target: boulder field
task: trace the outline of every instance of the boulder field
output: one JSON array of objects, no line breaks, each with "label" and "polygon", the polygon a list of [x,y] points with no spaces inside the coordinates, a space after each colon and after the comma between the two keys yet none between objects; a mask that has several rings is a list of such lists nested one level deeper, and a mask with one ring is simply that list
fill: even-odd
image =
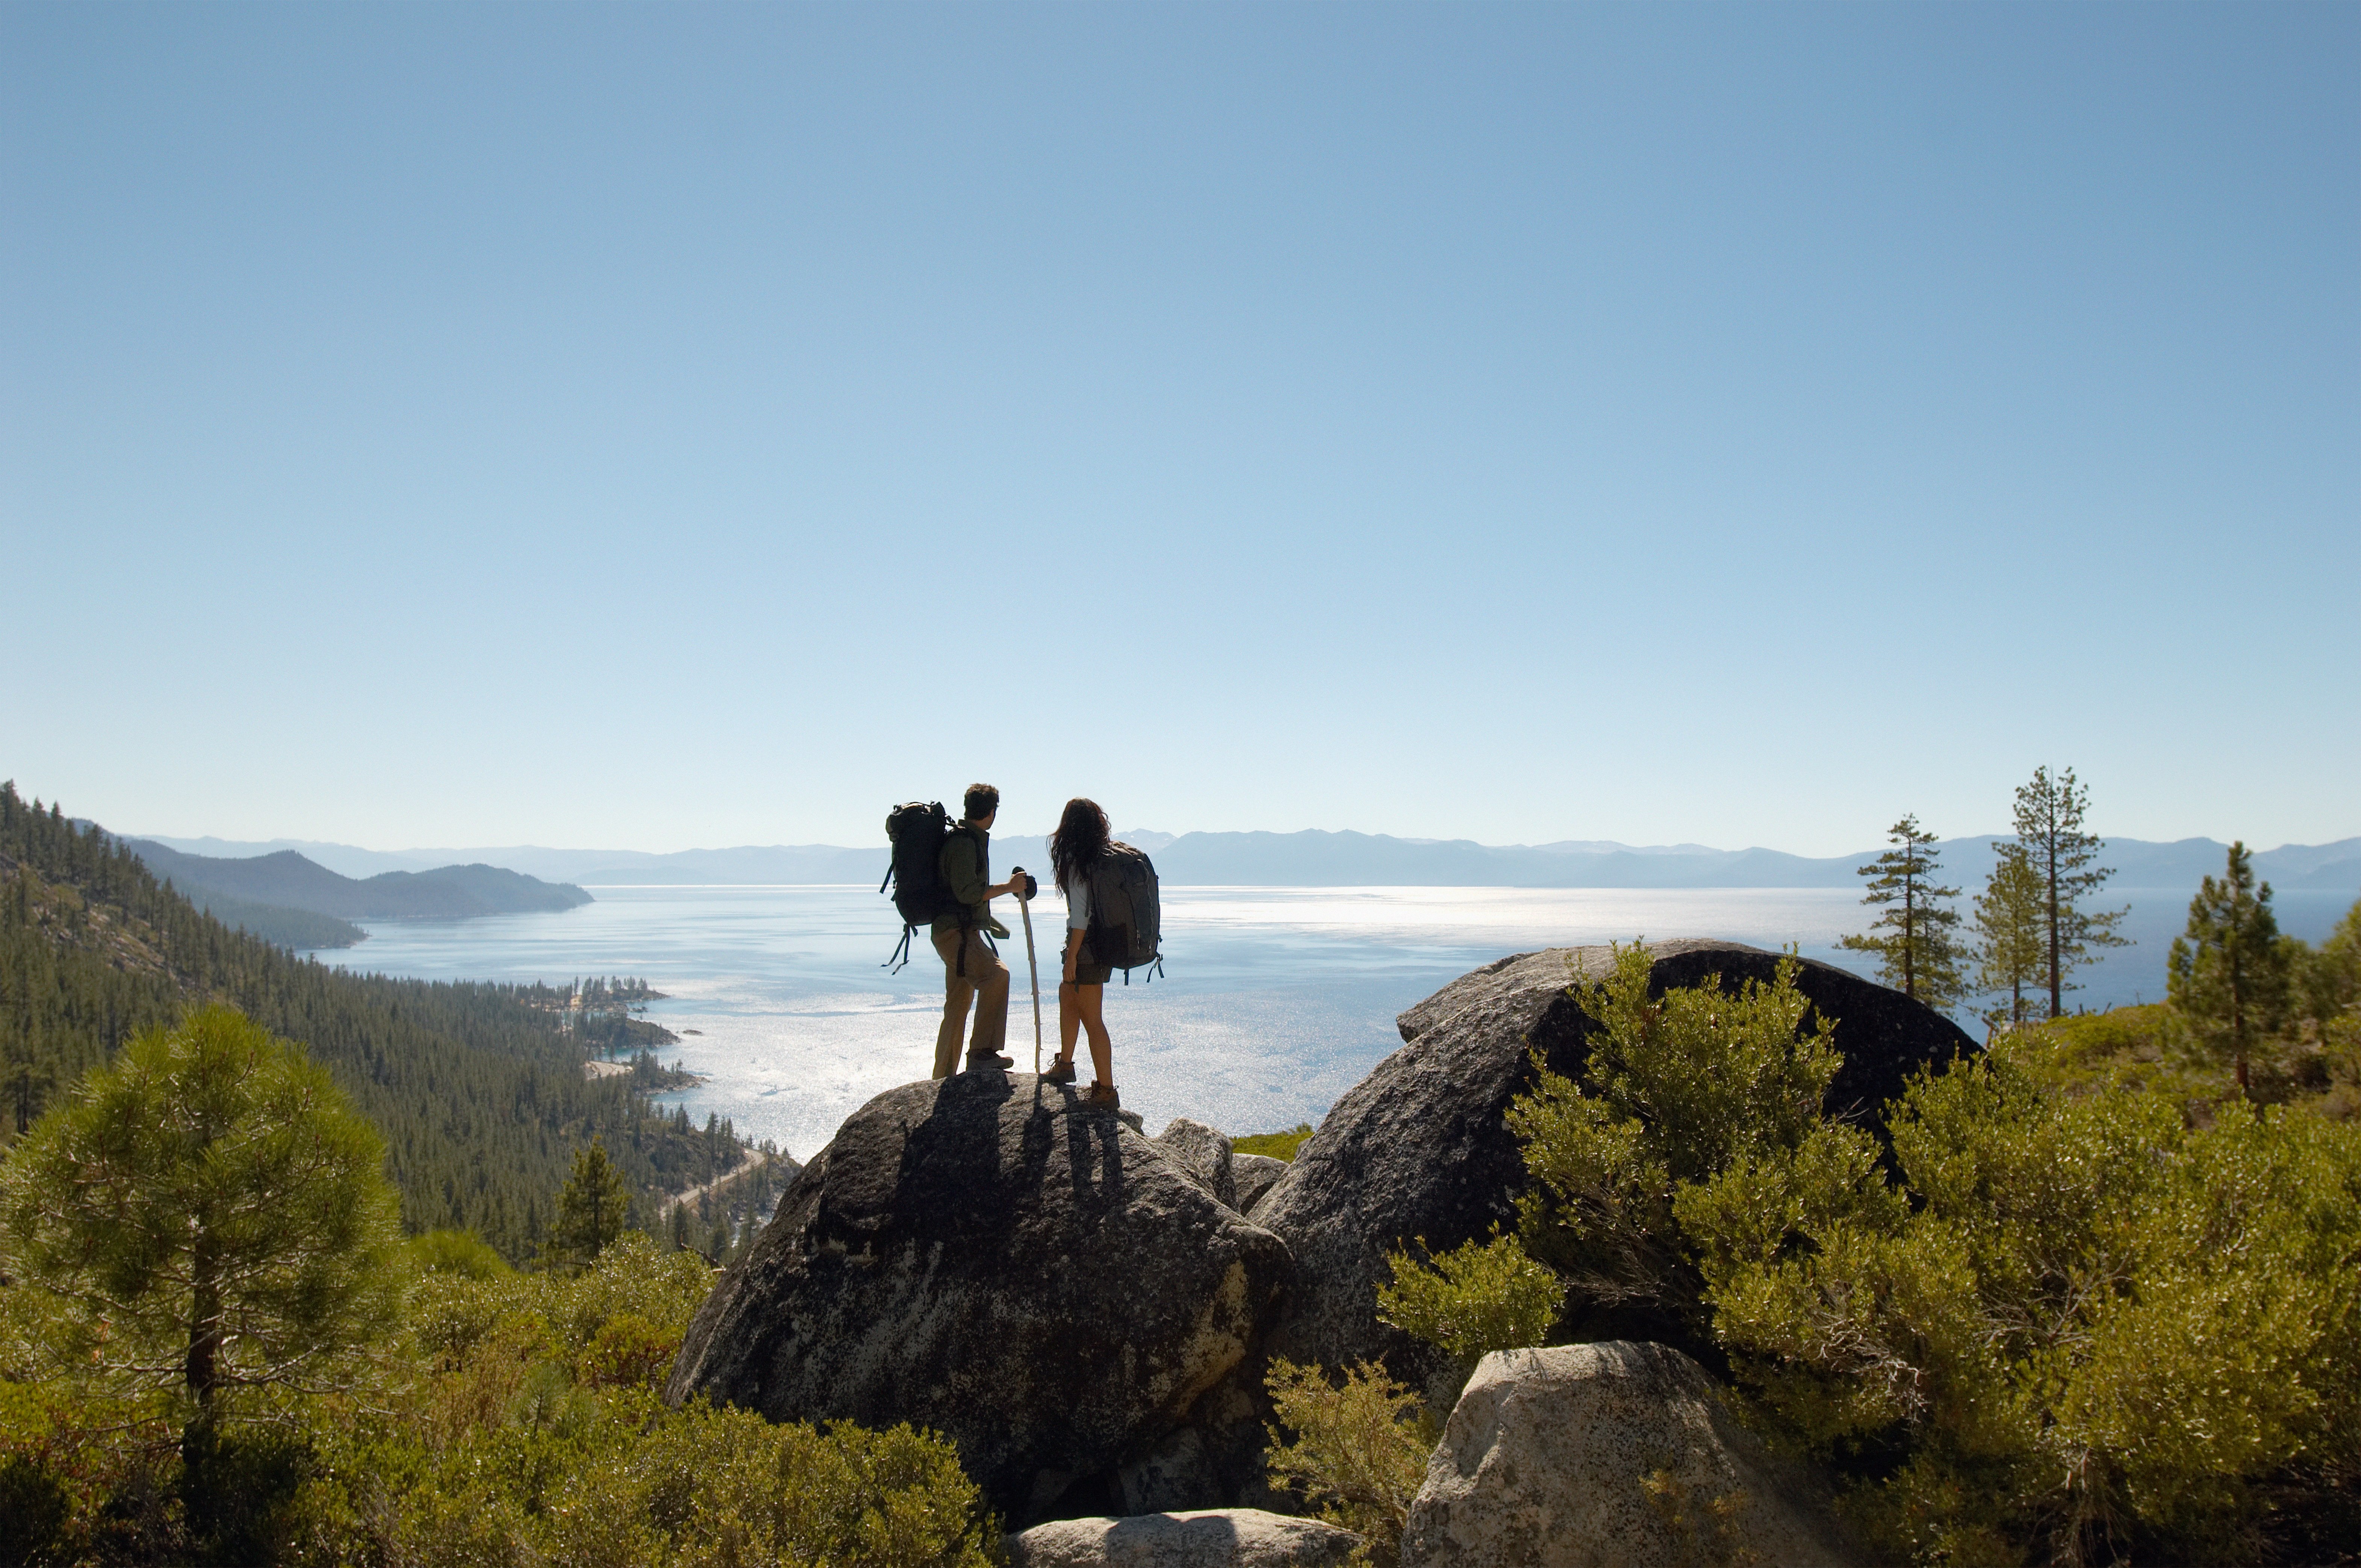
[{"label": "boulder field", "polygon": [[[1072,1091],[1023,1073],[979,1072],[890,1090],[858,1110],[786,1189],[772,1222],[717,1287],[691,1325],[666,1390],[675,1403],[699,1394],[778,1419],[930,1427],[954,1442],[969,1472],[1010,1524],[1286,1504],[1263,1488],[1264,1373],[1273,1355],[1332,1365],[1376,1356],[1448,1401],[1460,1371],[1374,1318],[1386,1250],[1418,1237],[1439,1250],[1483,1234],[1511,1215],[1524,1173],[1503,1113],[1532,1079],[1532,1051],[1560,1073],[1579,1074],[1590,1024],[1566,993],[1570,981],[1608,972],[1609,948],[1574,948],[1512,956],[1463,977],[1400,1016],[1404,1044],[1342,1098],[1290,1164],[1237,1155],[1218,1131],[1181,1118],[1150,1140],[1131,1117],[1089,1109]],[[1799,981],[1847,1058],[1829,1108],[1871,1120],[1917,1068],[1974,1048],[1965,1035],[1927,1008],[1830,966],[1805,962]],[[1780,955],[1723,942],[1668,942],[1653,947],[1655,987],[1769,978]],[[1154,1554],[1183,1539],[1142,1524],[1107,1547]],[[1042,1552],[1084,1550],[1070,1529],[1039,1538]]]}]

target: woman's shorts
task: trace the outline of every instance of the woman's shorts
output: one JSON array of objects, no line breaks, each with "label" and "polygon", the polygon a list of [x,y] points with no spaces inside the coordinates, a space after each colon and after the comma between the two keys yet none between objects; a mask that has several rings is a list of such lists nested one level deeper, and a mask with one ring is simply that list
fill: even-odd
[{"label": "woman's shorts", "polygon": [[1090,957],[1087,946],[1076,958],[1076,983],[1085,985],[1105,985],[1112,976],[1112,966],[1095,962]]}]

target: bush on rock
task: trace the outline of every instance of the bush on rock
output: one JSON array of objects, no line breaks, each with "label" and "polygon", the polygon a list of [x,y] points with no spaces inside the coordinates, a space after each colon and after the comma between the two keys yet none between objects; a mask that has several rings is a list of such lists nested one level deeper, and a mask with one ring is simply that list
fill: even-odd
[{"label": "bush on rock", "polygon": [[[1730,1113],[1790,1124],[1816,1112],[1877,1133],[1877,1114],[1921,1067],[1974,1051],[1958,1026],[1922,1004],[1833,967],[1730,943],[1683,939],[1645,948],[1644,992],[1679,1013],[1678,993],[1712,981],[1727,1002],[1698,1001],[1692,1011],[1722,1020],[1719,1041],[1704,1040],[1745,1071],[1730,1080],[1675,1071],[1647,1082],[1610,1083],[1622,1046],[1594,1015],[1591,981],[1626,984],[1618,965],[1643,960],[1602,946],[1515,955],[1469,972],[1400,1016],[1404,1045],[1344,1096],[1253,1211],[1254,1223],[1284,1239],[1297,1264],[1296,1286],[1270,1350],[1297,1362],[1339,1366],[1373,1357],[1445,1404],[1467,1374],[1467,1347],[1442,1354],[1378,1315],[1378,1287],[1401,1276],[1388,1259],[1408,1248],[1444,1255],[1521,1224],[1519,1201],[1535,1183],[1509,1115],[1551,1075],[1673,1117],[1662,1147],[1634,1148],[1633,1156],[1689,1175],[1722,1155],[1704,1146]],[[1648,1231],[1601,1223],[1585,1258],[1540,1256],[1622,1289],[1577,1295],[1556,1332],[1585,1338],[1673,1339],[1714,1362],[1693,1279],[1662,1278],[1657,1266],[1678,1258],[1613,1257],[1612,1248]],[[1800,1104],[1793,1073],[1812,1069],[1804,1047],[1780,1035],[1777,1017],[1743,1039],[1730,1037],[1747,987],[1778,994],[1799,1023],[1798,996],[1823,1030],[1843,1020],[1817,1105]]]},{"label": "bush on rock", "polygon": [[1291,1493],[1316,1511],[1318,1518],[1367,1539],[1379,1561],[1391,1563],[1438,1436],[1438,1425],[1415,1394],[1367,1362],[1346,1369],[1334,1380],[1318,1368],[1300,1367],[1282,1359],[1274,1363],[1266,1381],[1278,1420],[1271,1429],[1267,1467],[1276,1488]]},{"label": "bush on rock", "polygon": [[1796,985],[1798,965],[1783,959],[1767,982],[1750,978],[1726,992],[1718,974],[1652,995],[1653,954],[1641,944],[1617,951],[1612,970],[1597,984],[1576,983],[1572,995],[1593,1022],[1587,1058],[1579,1078],[1534,1063],[1532,1089],[1514,1099],[1506,1113],[1530,1179],[1517,1204],[1517,1230],[1427,1259],[1389,1254],[1393,1279],[1378,1292],[1383,1317],[1449,1351],[1467,1368],[1488,1352],[1540,1343],[1569,1289],[1579,1306],[1642,1312],[1686,1344],[1709,1342],[1699,1238],[1686,1233],[1675,1212],[1679,1203],[1730,1181],[1748,1186],[1758,1169],[1873,1168],[1879,1149],[1868,1134],[1827,1120],[1821,1107],[1842,1062],[1829,1042],[1833,1021],[1818,1018]]},{"label": "bush on rock", "polygon": [[1986,1056],[1917,1077],[1888,1109],[1890,1165],[1872,1135],[1827,1113],[1824,1090],[1843,1063],[1825,1035],[1806,1029],[1786,964],[1769,984],[1648,993],[1645,952],[1634,949],[1605,983],[1576,993],[1599,1026],[1581,1078],[1542,1069],[1510,1111],[1531,1177],[1515,1232],[1424,1261],[1397,1254],[1382,1310],[1461,1359],[1532,1327],[1510,1308],[1524,1257],[1547,1262],[1575,1301],[1639,1301],[1725,1361],[1770,1427],[1828,1466],[1883,1560],[1951,1564],[2254,1560],[2311,1552],[2361,1531],[2361,1127],[2305,1106],[2229,1110],[2196,1127],[2164,1079],[2065,1070],[2044,1036],[2004,1036]]}]

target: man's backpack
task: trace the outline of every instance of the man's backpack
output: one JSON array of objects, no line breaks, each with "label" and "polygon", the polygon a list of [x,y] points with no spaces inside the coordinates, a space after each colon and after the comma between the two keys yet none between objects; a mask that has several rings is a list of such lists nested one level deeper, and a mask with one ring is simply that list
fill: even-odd
[{"label": "man's backpack", "polygon": [[894,888],[894,903],[905,924],[901,942],[884,965],[895,973],[908,961],[912,934],[918,926],[928,925],[953,907],[953,901],[940,872],[940,850],[953,824],[941,803],[909,802],[894,807],[884,822],[893,851],[888,872],[878,891],[884,894],[889,883]]},{"label": "man's backpack", "polygon": [[1126,985],[1133,968],[1148,968],[1150,978],[1161,970],[1159,882],[1148,856],[1138,849],[1118,841],[1110,843],[1090,867],[1090,924],[1085,941],[1094,960],[1125,970]]}]

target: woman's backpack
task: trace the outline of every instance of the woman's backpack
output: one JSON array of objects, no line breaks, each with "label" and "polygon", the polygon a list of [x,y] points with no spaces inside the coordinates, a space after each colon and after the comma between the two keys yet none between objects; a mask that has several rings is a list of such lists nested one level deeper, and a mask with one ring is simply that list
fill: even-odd
[{"label": "woman's backpack", "polygon": [[1126,985],[1133,968],[1148,968],[1150,977],[1161,971],[1159,889],[1158,876],[1148,855],[1136,848],[1115,840],[1099,854],[1090,869],[1090,926],[1084,941],[1095,961],[1125,970]]}]

